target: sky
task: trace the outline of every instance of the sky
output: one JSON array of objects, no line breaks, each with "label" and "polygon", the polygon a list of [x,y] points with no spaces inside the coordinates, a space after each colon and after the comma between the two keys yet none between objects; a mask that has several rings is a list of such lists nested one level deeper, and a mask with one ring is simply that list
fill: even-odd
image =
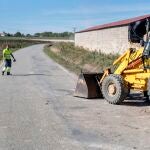
[{"label": "sky", "polygon": [[27,34],[28,33],[33,34],[39,32],[51,31],[54,32],[62,32],[66,31],[73,32],[73,28],[76,28],[76,32],[77,31],[93,26],[120,20],[143,15],[150,14],[150,0],[0,0],[0,32],[4,32],[3,31],[11,33],[20,32]]}]

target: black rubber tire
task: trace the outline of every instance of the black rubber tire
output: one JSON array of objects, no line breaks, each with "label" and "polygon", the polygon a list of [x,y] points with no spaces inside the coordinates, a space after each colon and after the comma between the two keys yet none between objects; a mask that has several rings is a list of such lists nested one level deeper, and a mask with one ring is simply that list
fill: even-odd
[{"label": "black rubber tire", "polygon": [[[103,80],[102,85],[102,92],[103,96],[109,103],[114,104],[120,104],[124,101],[128,94],[128,90],[129,91],[127,87],[124,82],[123,78],[119,75],[112,74],[108,76]],[[114,95],[110,95],[108,89],[108,88],[110,84],[114,84],[116,89],[116,91]]]},{"label": "black rubber tire", "polygon": [[143,94],[146,99],[148,96],[148,91],[144,91]]}]

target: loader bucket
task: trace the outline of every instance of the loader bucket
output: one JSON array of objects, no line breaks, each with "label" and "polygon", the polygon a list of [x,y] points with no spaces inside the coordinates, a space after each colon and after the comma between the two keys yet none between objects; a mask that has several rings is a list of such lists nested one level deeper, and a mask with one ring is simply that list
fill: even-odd
[{"label": "loader bucket", "polygon": [[98,80],[100,80],[103,74],[104,73],[81,73],[79,76],[76,87],[74,95],[75,97],[90,98],[88,99],[93,98],[98,98],[102,97],[102,96],[99,84],[98,85]]}]

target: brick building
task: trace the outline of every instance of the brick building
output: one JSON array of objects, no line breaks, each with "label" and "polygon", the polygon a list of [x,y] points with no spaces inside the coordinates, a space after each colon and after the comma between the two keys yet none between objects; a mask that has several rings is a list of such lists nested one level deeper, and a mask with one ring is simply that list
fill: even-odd
[{"label": "brick building", "polygon": [[[139,37],[142,38],[144,38],[144,34],[146,33],[144,27],[145,29],[145,24],[147,23],[147,19],[150,19],[150,15],[146,15],[142,16],[125,20],[115,22],[97,26],[93,27],[77,32],[76,31],[75,38],[75,44],[76,46],[80,46],[86,48],[87,48],[92,51],[100,51],[106,53],[121,53],[127,49],[129,47],[131,47],[131,42],[134,43],[140,43]],[[139,44],[132,44],[134,45],[133,47],[139,46]],[[136,35],[135,33],[136,31]]]}]

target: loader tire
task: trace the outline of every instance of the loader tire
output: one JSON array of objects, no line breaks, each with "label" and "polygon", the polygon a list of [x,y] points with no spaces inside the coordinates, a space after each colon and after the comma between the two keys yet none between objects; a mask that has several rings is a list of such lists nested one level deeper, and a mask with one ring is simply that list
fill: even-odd
[{"label": "loader tire", "polygon": [[145,98],[146,98],[150,97],[148,95],[148,91],[144,91],[143,94]]},{"label": "loader tire", "polygon": [[124,82],[123,78],[119,75],[115,75],[113,74],[108,76],[103,80],[102,85],[102,92],[103,96],[109,103],[114,104],[121,104],[127,96],[128,94],[128,89]]}]

